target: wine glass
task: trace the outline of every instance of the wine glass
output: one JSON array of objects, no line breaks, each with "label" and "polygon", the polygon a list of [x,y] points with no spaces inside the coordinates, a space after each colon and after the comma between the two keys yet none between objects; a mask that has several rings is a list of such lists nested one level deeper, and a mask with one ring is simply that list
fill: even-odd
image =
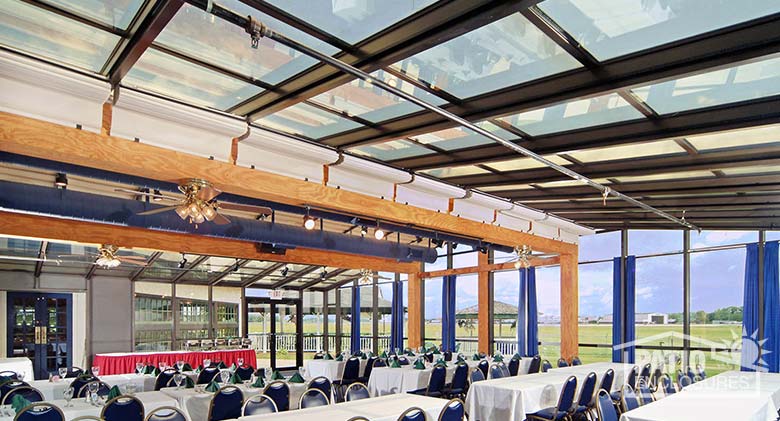
[{"label": "wine glass", "polygon": [[135,366],[136,368],[136,372],[139,374],[137,375],[142,375],[145,367],[145,364],[142,362],[137,362]]},{"label": "wine glass", "polygon": [[59,368],[58,369],[58,373],[61,381],[65,379],[67,375],[68,371],[68,368],[66,367],[61,367]]},{"label": "wine glass", "polygon": [[176,364],[177,364],[178,371],[182,372],[185,364],[186,363],[182,360],[178,360]]},{"label": "wine glass", "polygon": [[186,376],[180,373],[176,373],[173,377],[174,381],[177,386],[177,389],[181,389],[181,387],[185,377]]},{"label": "wine glass", "polygon": [[93,366],[92,368],[91,366],[91,371],[93,375],[93,376],[98,377],[99,375],[100,370],[99,366]]},{"label": "wine glass", "polygon": [[159,366],[161,371],[165,371],[168,366],[167,363],[163,361],[159,363]]},{"label": "wine glass", "polygon": [[211,360],[209,359],[204,359],[203,362],[203,367],[206,368],[210,367],[211,363]]},{"label": "wine glass", "polygon": [[88,383],[88,391],[91,393],[97,393],[97,392],[99,388],[99,383],[96,381]]},{"label": "wine glass", "polygon": [[18,375],[17,376],[19,381],[24,381],[25,375],[25,373],[24,372],[20,372],[16,374]]},{"label": "wine glass", "polygon": [[63,397],[66,401],[66,407],[70,407],[71,405],[70,403],[73,397],[74,389],[73,387],[69,387],[64,390],[63,391]]},{"label": "wine glass", "polygon": [[242,358],[238,358],[237,361],[237,365],[238,367],[242,367],[244,364],[244,359]]},{"label": "wine glass", "polygon": [[221,381],[223,384],[227,384],[231,376],[231,374],[229,370],[221,370],[220,373],[220,377]]}]

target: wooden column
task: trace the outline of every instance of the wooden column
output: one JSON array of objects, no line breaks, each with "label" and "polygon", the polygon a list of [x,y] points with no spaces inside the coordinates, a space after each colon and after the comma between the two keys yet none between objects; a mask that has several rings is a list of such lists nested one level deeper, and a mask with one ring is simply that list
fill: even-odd
[{"label": "wooden column", "polygon": [[[493,313],[493,291],[490,272],[481,270],[478,274],[478,351],[490,354],[493,337],[493,329],[492,325]],[[478,266],[485,266],[489,264],[488,254],[482,253],[478,253]]]},{"label": "wooden column", "polygon": [[561,297],[561,321],[560,325],[561,333],[561,356],[569,362],[573,356],[578,355],[578,253],[560,255],[560,267],[561,285],[560,289]]},{"label": "wooden column", "polygon": [[415,348],[422,346],[423,342],[423,327],[421,278],[419,273],[409,273],[408,276],[408,339],[408,347]]}]

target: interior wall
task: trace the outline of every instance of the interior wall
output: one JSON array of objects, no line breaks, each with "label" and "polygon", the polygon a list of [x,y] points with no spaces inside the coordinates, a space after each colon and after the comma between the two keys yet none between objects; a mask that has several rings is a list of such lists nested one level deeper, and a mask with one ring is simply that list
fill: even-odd
[{"label": "interior wall", "polygon": [[89,342],[91,354],[114,352],[131,352],[133,348],[132,328],[133,312],[133,299],[131,282],[128,278],[108,277],[95,277],[90,282],[90,287],[88,293],[89,305],[88,303]]},{"label": "interior wall", "polygon": [[0,358],[7,358],[7,309],[7,298],[6,291],[0,291],[0,332],[3,332],[0,336]]},{"label": "interior wall", "polygon": [[80,367],[88,367],[87,363],[86,342],[87,337],[86,334],[87,324],[86,320],[87,308],[87,296],[86,292],[72,293],[73,324],[72,339],[72,357],[73,365]]}]

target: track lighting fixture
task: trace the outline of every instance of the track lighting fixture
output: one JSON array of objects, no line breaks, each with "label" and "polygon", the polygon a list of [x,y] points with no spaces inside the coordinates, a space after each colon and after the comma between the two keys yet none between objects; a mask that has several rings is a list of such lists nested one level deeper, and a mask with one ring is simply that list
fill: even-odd
[{"label": "track lighting fixture", "polygon": [[374,235],[377,240],[381,240],[384,239],[385,235],[385,233],[381,228],[377,227],[375,230],[375,231]]},{"label": "track lighting fixture", "polygon": [[238,272],[240,268],[239,261],[237,258],[234,264],[231,269],[233,273],[234,272]]},{"label": "track lighting fixture", "polygon": [[289,272],[289,268],[286,266],[285,265],[281,271],[281,276],[286,277]]},{"label": "track lighting fixture", "polygon": [[55,177],[55,181],[54,185],[58,188],[65,189],[67,189],[68,183],[68,179],[66,174],[62,173],[57,173]]},{"label": "track lighting fixture", "polygon": [[179,261],[178,266],[179,269],[184,269],[188,261],[184,253],[182,253],[182,259]]},{"label": "track lighting fixture", "polygon": [[367,235],[368,231],[368,230],[367,226],[363,225],[361,228],[360,232],[361,236],[363,236]]},{"label": "track lighting fixture", "polygon": [[162,200],[162,194],[159,189],[155,189],[154,192],[153,201],[158,202]]},{"label": "track lighting fixture", "polygon": [[440,248],[443,246],[444,242],[443,240],[436,238],[437,239],[432,239],[431,241],[435,248]]},{"label": "track lighting fixture", "polygon": [[477,247],[477,249],[480,253],[485,254],[488,252],[488,248],[489,247],[480,245],[480,246]]}]

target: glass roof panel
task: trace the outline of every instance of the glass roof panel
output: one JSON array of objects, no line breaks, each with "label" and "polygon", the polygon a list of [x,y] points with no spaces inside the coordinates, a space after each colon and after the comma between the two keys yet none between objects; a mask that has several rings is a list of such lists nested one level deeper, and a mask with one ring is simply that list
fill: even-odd
[{"label": "glass roof panel", "polygon": [[255,95],[264,89],[209,70],[200,66],[195,65],[156,50],[148,49],[132,68],[123,81],[124,84],[182,100],[188,103],[224,110]]},{"label": "glass roof panel", "polygon": [[755,166],[732,168],[725,168],[720,170],[727,175],[737,175],[752,174],[775,173],[780,173],[780,166],[771,166],[766,165],[762,166]]},{"label": "glass roof panel", "polygon": [[96,72],[100,71],[119,41],[120,37],[55,14],[17,0],[0,1],[0,44],[15,48],[49,59]]},{"label": "glass roof panel", "polygon": [[496,186],[490,186],[478,187],[478,190],[485,192],[490,192],[510,190],[521,190],[534,188],[530,184],[524,183],[519,183],[521,184],[516,184]]},{"label": "glass roof panel", "polygon": [[664,44],[771,14],[780,11],[780,3],[773,0],[755,0],[742,2],[726,1],[714,3],[710,0],[665,1],[654,0],[546,0],[537,6],[542,10],[597,58],[601,61]]},{"label": "glass roof panel", "polygon": [[[485,164],[485,165],[498,171],[513,171],[547,167],[546,165],[534,159],[527,157],[521,157],[504,161],[493,162]],[[546,155],[545,158],[559,165],[571,165],[571,162],[555,155]]]},{"label": "glass roof panel", "polygon": [[406,158],[436,153],[433,151],[425,148],[413,142],[406,140],[395,140],[376,144],[367,145],[349,149],[349,151],[360,155],[367,156],[384,161],[389,161]]},{"label": "glass roof panel", "polygon": [[305,21],[334,36],[351,44],[356,43],[434,3],[435,0],[387,0],[383,1],[365,0],[340,1],[326,0],[292,1],[288,0],[267,0],[271,4],[284,10],[293,16]]},{"label": "glass roof panel", "polygon": [[424,170],[419,172],[424,173],[434,177],[443,178],[454,177],[478,174],[488,173],[489,171],[474,165],[466,165],[468,166],[449,167]]},{"label": "glass roof panel", "polygon": [[659,114],[665,114],[705,107],[721,105],[739,101],[751,100],[780,94],[780,55],[773,55],[760,60],[731,67],[638,88],[633,91]]},{"label": "glass roof panel", "polygon": [[337,115],[317,108],[305,103],[298,103],[273,114],[260,118],[254,122],[292,134],[302,135],[314,139],[320,138],[337,133],[361,127],[360,124]]},{"label": "glass roof panel", "polygon": [[756,127],[751,128],[692,136],[686,138],[697,150],[704,151],[729,148],[755,146],[770,143],[780,143],[780,125],[770,125],[766,126]]},{"label": "glass roof panel", "polygon": [[462,98],[470,97],[580,67],[580,63],[568,54],[540,30],[519,13],[511,15],[417,54],[393,65],[402,71],[417,79]]},{"label": "glass roof panel", "polygon": [[0,237],[0,255],[26,257],[37,257],[42,241],[29,239]]},{"label": "glass roof panel", "polygon": [[43,0],[41,1],[51,4],[74,13],[74,14],[124,30],[126,30],[137,13],[144,1],[142,0]]},{"label": "glass roof panel", "polygon": [[[428,144],[448,151],[465,148],[495,143],[494,141],[483,136],[467,128],[461,126],[442,130],[413,137],[416,141],[424,144]],[[508,141],[517,140],[518,136],[487,121],[483,121],[475,124],[480,127]]]},{"label": "glass roof panel", "polygon": [[[222,19],[216,18],[195,7],[185,4],[155,40],[155,42],[177,51],[223,68],[272,84],[276,84],[310,67],[319,62],[311,58],[265,37],[260,39],[258,49],[252,49],[247,33],[242,29]],[[219,3],[244,16],[252,15],[272,29],[327,54],[337,53],[338,49],[287,25],[235,0],[227,0]]]},{"label": "glass roof panel", "polygon": [[694,171],[674,172],[637,176],[622,176],[615,178],[619,183],[642,182],[679,179],[698,178],[714,178],[715,174],[710,171],[700,170],[702,171]]},{"label": "glass roof panel", "polygon": [[[311,101],[376,123],[423,110],[422,108],[365,81],[360,79],[355,79],[353,81],[311,98]],[[393,86],[435,105],[443,105],[446,101],[419,88],[408,82],[402,80],[388,72],[378,70],[371,74],[376,77]]]},{"label": "glass roof panel", "polygon": [[[169,252],[165,252],[150,265],[145,268],[141,275],[141,278],[146,279],[159,279],[163,280],[172,278],[179,274],[183,271],[188,270],[199,256],[190,254],[185,254],[184,257],[187,261],[182,260],[182,254]],[[184,262],[184,268],[179,268],[180,262]]]},{"label": "glass roof panel", "polygon": [[561,132],[629,120],[643,118],[643,115],[616,93],[563,103],[540,109],[524,112],[514,115],[500,118],[504,121],[533,136],[556,132]]},{"label": "glass roof panel", "polygon": [[660,155],[681,154],[687,153],[684,149],[675,142],[671,140],[664,140],[664,141],[624,145],[618,146],[578,151],[567,152],[568,155],[577,160],[585,163],[626,159],[651,157]]}]

